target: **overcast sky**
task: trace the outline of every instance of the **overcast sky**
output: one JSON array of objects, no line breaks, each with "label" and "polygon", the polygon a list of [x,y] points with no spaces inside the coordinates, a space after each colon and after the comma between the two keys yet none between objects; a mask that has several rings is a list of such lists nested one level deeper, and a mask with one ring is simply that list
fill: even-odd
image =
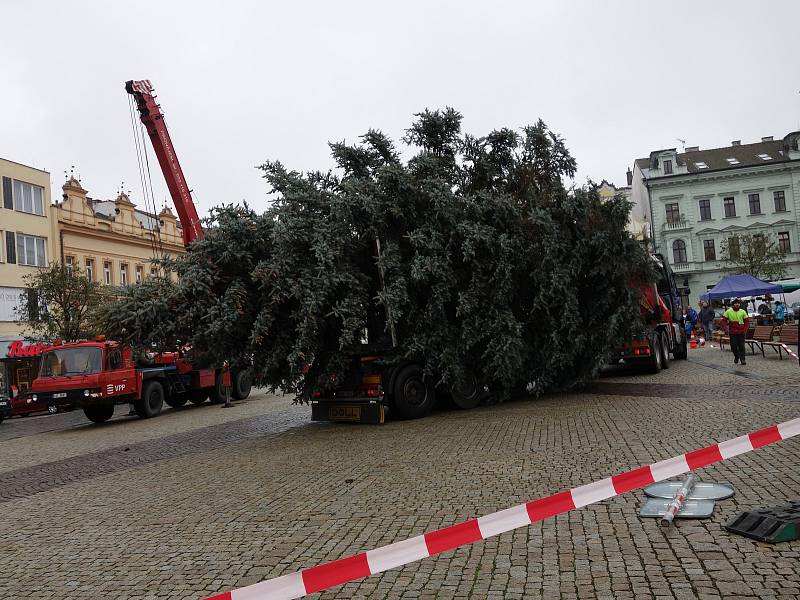
[{"label": "overcast sky", "polygon": [[[330,168],[327,141],[354,140],[372,126],[398,139],[417,111],[450,105],[464,113],[464,130],[479,135],[501,126],[519,127],[541,118],[564,137],[579,165],[578,184],[588,177],[624,185],[626,168],[653,149],[681,146],[678,137],[702,148],[725,146],[736,138],[746,143],[800,129],[800,71],[796,57],[800,8],[799,2],[592,1],[580,2],[377,1],[351,2],[155,1],[117,2],[4,0],[0,100],[0,157],[49,170],[55,199],[72,164],[92,198],[113,198],[122,180],[137,204],[142,198],[124,83],[128,78],[152,80],[184,171],[202,214],[214,204],[245,200],[259,209],[267,206],[266,186],[255,166],[268,159],[278,159],[291,168],[303,170]],[[155,195],[161,204],[169,197],[151,151]]]}]

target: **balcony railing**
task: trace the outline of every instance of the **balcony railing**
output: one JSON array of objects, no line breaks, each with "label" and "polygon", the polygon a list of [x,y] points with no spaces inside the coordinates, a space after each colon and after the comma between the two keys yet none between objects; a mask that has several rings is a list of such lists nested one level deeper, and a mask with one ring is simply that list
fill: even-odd
[{"label": "balcony railing", "polygon": [[687,229],[691,228],[691,224],[687,221],[682,220],[677,222],[668,222],[664,223],[664,229],[669,230],[680,230]]},{"label": "balcony railing", "polygon": [[678,272],[687,272],[693,270],[690,262],[686,262],[684,263],[676,263],[672,265],[673,271]]}]

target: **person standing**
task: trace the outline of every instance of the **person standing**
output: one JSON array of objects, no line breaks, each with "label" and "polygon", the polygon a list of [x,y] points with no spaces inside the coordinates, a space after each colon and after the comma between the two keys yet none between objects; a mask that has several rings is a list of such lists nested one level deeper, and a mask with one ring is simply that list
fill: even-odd
[{"label": "person standing", "polygon": [[741,303],[739,299],[735,299],[731,308],[726,309],[722,320],[723,326],[727,325],[729,328],[729,333],[731,348],[734,355],[734,364],[738,364],[741,360],[741,365],[746,365],[745,342],[745,337],[749,324],[749,318],[747,312],[741,308]]},{"label": "person standing", "polygon": [[705,340],[710,342],[713,331],[713,323],[715,316],[714,310],[710,307],[708,302],[704,302],[699,315],[699,319],[703,327]]},{"label": "person standing", "polygon": [[687,337],[691,337],[691,335],[698,320],[698,314],[691,305],[692,304],[687,304],[687,308],[685,318],[685,326]]},{"label": "person standing", "polygon": [[774,314],[775,321],[778,326],[783,325],[785,319],[786,313],[786,309],[785,304],[780,301],[776,301],[775,305]]}]

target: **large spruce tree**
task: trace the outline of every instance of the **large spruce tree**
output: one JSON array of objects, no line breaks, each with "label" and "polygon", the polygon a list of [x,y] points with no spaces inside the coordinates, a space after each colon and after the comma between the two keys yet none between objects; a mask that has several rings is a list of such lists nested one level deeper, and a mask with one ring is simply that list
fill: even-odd
[{"label": "large spruce tree", "polygon": [[632,333],[638,318],[638,293],[629,284],[649,277],[647,255],[625,229],[630,207],[621,197],[602,202],[594,185],[565,189],[564,180],[573,176],[577,165],[562,140],[541,122],[518,131],[503,128],[480,138],[461,133],[461,114],[449,109],[420,113],[402,140],[414,154],[405,161],[396,145],[380,131],[370,130],[356,145],[330,144],[337,167],[333,172],[299,173],[272,161],[260,167],[277,200],[263,215],[243,206],[223,206],[211,212],[205,238],[194,243],[186,255],[166,264],[179,275],[179,285],[162,280],[127,290],[127,296],[103,311],[108,334],[140,345],[189,343],[197,361],[210,364],[229,359],[238,364],[252,363],[255,381],[302,396],[313,385],[333,383],[365,339],[383,350],[387,360],[418,359],[442,383],[457,381],[467,369],[486,382],[499,400],[519,384],[534,383],[535,393],[571,387],[594,376],[605,353]]}]

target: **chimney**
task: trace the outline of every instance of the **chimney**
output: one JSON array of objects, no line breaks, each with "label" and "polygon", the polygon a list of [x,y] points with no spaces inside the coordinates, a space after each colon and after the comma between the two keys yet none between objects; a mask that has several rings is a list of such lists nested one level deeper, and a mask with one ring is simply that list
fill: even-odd
[{"label": "chimney", "polygon": [[633,174],[630,168],[629,167],[626,174],[627,180],[627,185],[631,187],[633,179]]},{"label": "chimney", "polygon": [[741,144],[741,140],[735,140],[731,142],[732,147],[733,146],[740,146]]},{"label": "chimney", "polygon": [[773,136],[764,136],[766,137],[762,137],[761,140],[763,142],[769,142],[773,141]]},{"label": "chimney", "polygon": [[699,146],[691,146],[685,148],[685,152],[695,152],[699,151]]}]

